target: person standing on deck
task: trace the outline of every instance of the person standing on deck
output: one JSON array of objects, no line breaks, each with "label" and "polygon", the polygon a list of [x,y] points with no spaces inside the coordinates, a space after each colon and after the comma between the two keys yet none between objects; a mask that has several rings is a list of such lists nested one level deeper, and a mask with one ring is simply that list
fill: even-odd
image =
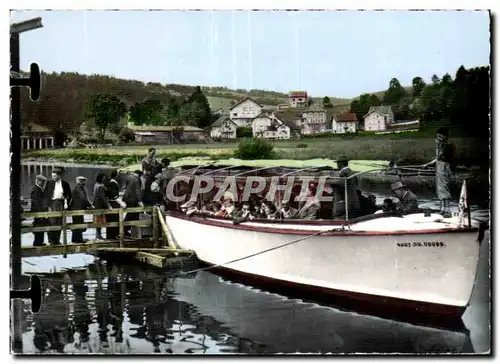
[{"label": "person standing on deck", "polygon": [[[141,184],[140,177],[141,171],[137,170],[128,177],[126,188],[122,200],[127,208],[139,207],[143,207],[144,205],[141,198]],[[132,221],[139,220],[139,213],[138,212],[134,213],[128,213],[124,221]],[[131,226],[125,226],[125,236],[130,238],[131,234]]]},{"label": "person standing on deck", "polygon": [[416,195],[409,190],[403,183],[398,181],[392,184],[391,188],[394,194],[399,200],[397,204],[396,209],[404,214],[408,214],[418,212],[418,203]]},{"label": "person standing on deck", "polygon": [[[46,191],[47,203],[49,207],[49,211],[62,211],[68,209],[71,202],[71,189],[69,183],[66,181],[62,180],[62,169],[54,169],[52,173],[52,180],[47,182]],[[61,230],[48,232],[49,242],[52,245],[60,245]],[[49,219],[51,226],[62,226],[62,217],[54,217]]]},{"label": "person standing on deck", "polygon": [[[85,190],[85,186],[87,178],[80,176],[76,178],[76,185],[72,193],[72,199],[70,207],[70,210],[84,210],[92,207]],[[87,229],[73,229],[72,232],[72,243],[85,243],[88,241],[83,239],[83,233]],[[76,215],[72,216],[72,220],[73,224],[84,224],[84,215]]]},{"label": "person standing on deck", "polygon": [[[333,214],[334,218],[338,218],[345,217],[347,211],[349,219],[357,217],[360,215],[360,204],[358,192],[359,188],[359,185],[357,177],[350,178],[354,173],[348,166],[350,160],[344,155],[340,155],[337,160],[337,166],[339,170],[339,177],[343,178],[347,178],[347,182],[341,181],[337,181],[333,185],[337,184],[344,193],[342,197],[339,196],[339,200],[334,203],[334,212]],[[347,194],[347,202],[345,200]],[[346,187],[348,191],[345,191]]]},{"label": "person standing on deck", "polygon": [[143,190],[145,187],[147,178],[152,175],[154,179],[153,170],[157,167],[158,163],[156,159],[156,149],[154,148],[149,148],[148,153],[148,155],[143,158],[141,162],[143,176],[141,178],[142,186]]},{"label": "person standing on deck", "polygon": [[424,168],[436,164],[436,188],[437,196],[441,203],[441,208],[440,213],[446,218],[451,217],[450,205],[451,199],[451,195],[449,186],[454,167],[455,159],[455,145],[448,140],[449,134],[448,130],[441,126],[436,133],[436,158],[424,165],[423,166]]},{"label": "person standing on deck", "polygon": [[[104,185],[105,173],[100,172],[96,175],[96,179],[93,191],[93,205],[95,209],[104,209],[108,210],[112,208],[111,207],[107,200],[106,193]],[[106,216],[103,214],[95,215],[95,222],[98,224],[106,224]],[[104,240],[101,231],[102,227],[96,227],[96,240]]]},{"label": "person standing on deck", "polygon": [[[45,186],[47,179],[42,175],[37,175],[35,179],[35,185],[31,189],[30,197],[31,199],[31,212],[44,212],[48,211],[47,200],[45,196]],[[45,232],[34,232],[34,241],[33,246],[45,246],[44,241]],[[47,226],[47,218],[39,217],[33,219],[33,227],[38,227]]]},{"label": "person standing on deck", "polygon": [[[106,197],[111,208],[114,209],[118,209],[121,207],[118,201],[120,188],[117,179],[118,172],[114,169],[111,173],[109,178],[106,178],[105,185]],[[109,240],[114,240],[118,239],[119,235],[119,227],[106,227],[106,238]],[[106,222],[119,222],[119,214],[106,214]]]}]

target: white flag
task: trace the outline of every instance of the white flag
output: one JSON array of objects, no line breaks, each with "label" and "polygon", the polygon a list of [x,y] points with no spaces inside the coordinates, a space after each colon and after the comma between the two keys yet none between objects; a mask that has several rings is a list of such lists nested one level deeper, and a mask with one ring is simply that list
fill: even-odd
[{"label": "white flag", "polygon": [[467,200],[468,202],[467,195],[467,190],[466,181],[464,178],[463,184],[461,190],[459,202],[459,221],[461,226],[464,226],[465,224],[464,220],[466,216],[466,212],[468,209]]}]

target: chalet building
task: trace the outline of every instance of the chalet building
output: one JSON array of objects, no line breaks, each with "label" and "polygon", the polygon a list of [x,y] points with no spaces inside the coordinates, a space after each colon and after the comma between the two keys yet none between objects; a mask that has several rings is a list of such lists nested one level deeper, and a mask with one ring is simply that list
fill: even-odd
[{"label": "chalet building", "polygon": [[33,123],[29,123],[22,131],[21,142],[21,149],[24,150],[41,149],[54,148],[54,137],[51,131],[47,127],[38,125]]},{"label": "chalet building", "polygon": [[358,121],[355,113],[343,113],[332,118],[332,133],[338,134],[351,133],[355,133],[357,130]]},{"label": "chalet building", "polygon": [[256,117],[262,112],[263,106],[255,101],[249,97],[245,97],[230,108],[229,109],[229,117],[239,126],[252,126],[252,120]]},{"label": "chalet building", "polygon": [[307,92],[305,91],[293,91],[289,93],[289,103],[290,107],[298,108],[307,106],[308,98]]},{"label": "chalet building", "polygon": [[290,127],[280,120],[273,115],[262,114],[254,118],[252,122],[252,131],[254,137],[269,139],[290,139]]},{"label": "chalet building", "polygon": [[202,141],[206,139],[204,131],[199,128],[191,126],[148,126],[140,125],[142,126],[130,125],[129,128],[134,132],[135,142],[143,144],[179,144]]},{"label": "chalet building", "polygon": [[364,131],[384,131],[388,129],[388,126],[394,123],[394,114],[392,110],[391,106],[372,106],[364,117]]},{"label": "chalet building", "polygon": [[281,121],[285,124],[290,128],[290,138],[300,138],[302,131],[302,115],[300,111],[295,109],[289,109],[287,110],[281,110],[275,113],[275,117]]},{"label": "chalet building", "polygon": [[326,110],[317,105],[313,105],[302,112],[302,117],[301,134],[305,135],[309,135],[326,132],[327,128],[327,116]]},{"label": "chalet building", "polygon": [[236,139],[237,135],[237,131],[238,125],[226,115],[223,115],[218,119],[211,125],[210,132],[210,137],[214,139]]}]

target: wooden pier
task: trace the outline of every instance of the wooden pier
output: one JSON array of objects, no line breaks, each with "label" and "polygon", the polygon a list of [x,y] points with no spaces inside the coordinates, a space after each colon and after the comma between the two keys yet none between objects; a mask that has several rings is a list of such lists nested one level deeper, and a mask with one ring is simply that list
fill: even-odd
[{"label": "wooden pier", "polygon": [[[62,244],[53,246],[21,246],[21,257],[29,257],[53,255],[63,255],[79,253],[87,253],[96,255],[109,254],[124,254],[134,257],[137,261],[160,268],[167,268],[182,265],[183,260],[194,257],[194,252],[177,248],[171,241],[160,207],[140,207],[105,210],[68,210],[53,212],[29,212],[21,214],[24,219],[35,218],[53,218],[58,217],[62,219],[61,225],[54,225],[34,227],[30,226],[23,226],[20,234],[39,232],[62,231]],[[119,227],[119,238],[115,240],[91,241],[84,243],[67,243],[67,231],[78,229],[105,228],[108,227]],[[152,234],[142,237],[140,233],[137,238],[125,238],[125,227],[150,228]],[[119,214],[118,222],[95,223],[94,215]],[[77,224],[69,223],[69,217],[78,216],[92,216],[92,222]],[[144,213],[151,218],[132,221],[125,221],[126,213]]]}]

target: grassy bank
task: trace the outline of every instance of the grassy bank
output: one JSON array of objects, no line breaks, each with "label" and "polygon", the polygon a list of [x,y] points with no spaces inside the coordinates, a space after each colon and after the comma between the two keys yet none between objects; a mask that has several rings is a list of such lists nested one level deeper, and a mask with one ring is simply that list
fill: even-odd
[{"label": "grassy bank", "polygon": [[[342,153],[354,160],[395,160],[402,164],[416,164],[426,162],[434,158],[435,154],[434,138],[429,136],[406,137],[396,136],[373,136],[362,135],[350,137],[340,137],[336,136],[274,141],[275,159],[308,160],[318,158],[335,159]],[[73,149],[60,149],[23,152],[23,159],[32,160],[44,160],[74,163],[104,163],[119,166],[126,166],[138,163],[147,153],[149,146],[142,146],[133,145],[90,149],[81,148]],[[231,158],[237,145],[236,141],[231,143],[193,144],[185,145],[155,145],[159,157],[167,157],[173,160],[189,157],[204,157],[215,160]],[[478,156],[473,144],[473,138],[457,137],[451,139],[457,146],[457,156],[460,164],[473,165]]]}]

